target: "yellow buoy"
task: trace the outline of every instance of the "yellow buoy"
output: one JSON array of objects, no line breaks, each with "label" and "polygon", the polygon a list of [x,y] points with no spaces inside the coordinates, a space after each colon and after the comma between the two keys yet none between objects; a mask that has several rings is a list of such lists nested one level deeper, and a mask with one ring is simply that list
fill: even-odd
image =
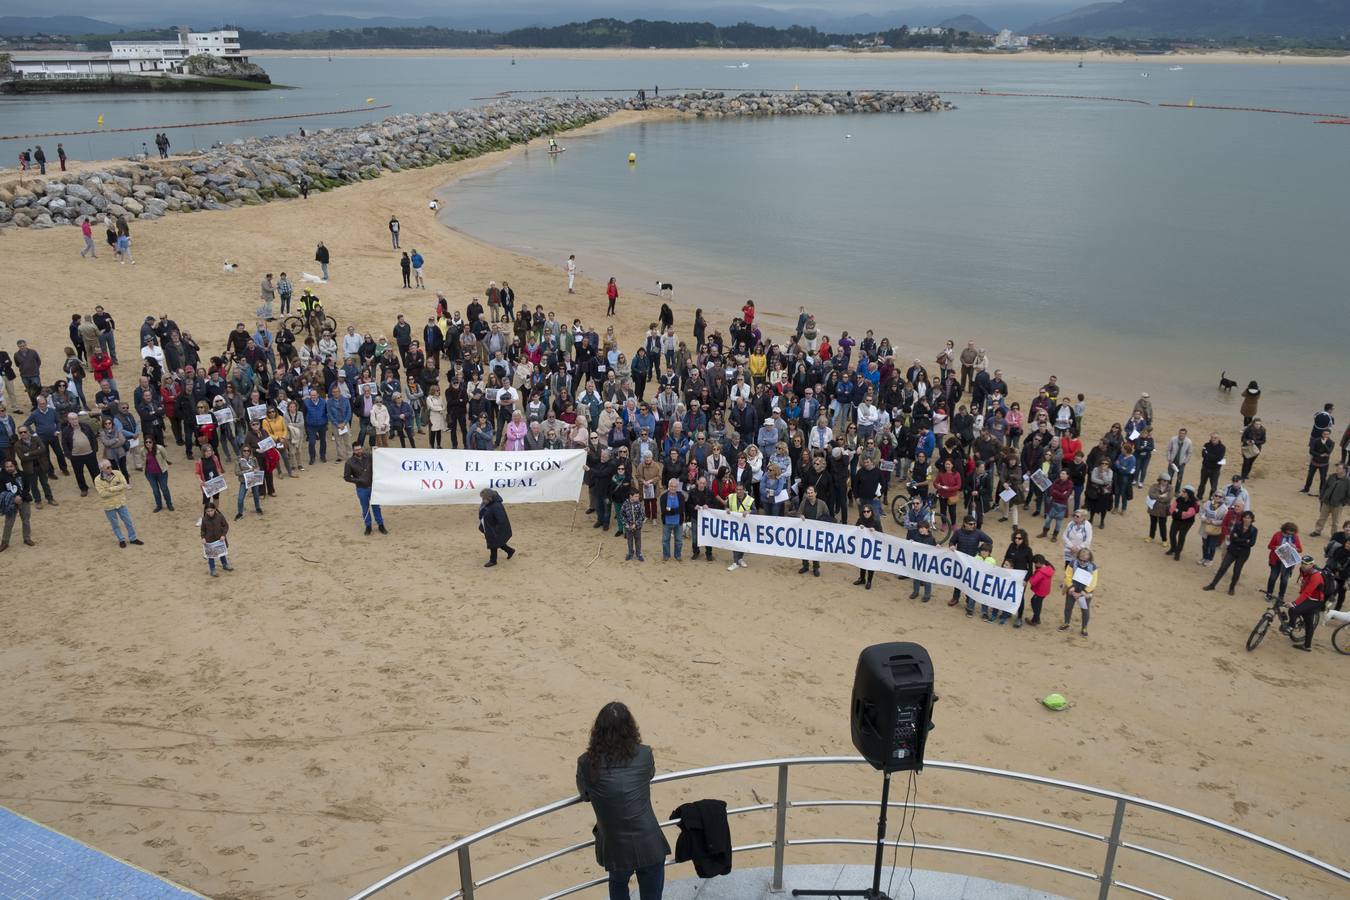
[{"label": "yellow buoy", "polygon": [[637,159],[636,153],[629,152],[631,153],[628,156],[628,161],[631,165],[631,163],[636,163]]},{"label": "yellow buoy", "polygon": [[1194,102],[1193,98],[1189,100],[1187,105],[1190,107],[1194,107]]},{"label": "yellow buoy", "polygon": [[365,102],[369,104],[374,102],[375,98],[371,97],[367,97]]},{"label": "yellow buoy", "polygon": [[97,124],[101,127],[104,123],[104,118],[101,113],[97,118]]}]

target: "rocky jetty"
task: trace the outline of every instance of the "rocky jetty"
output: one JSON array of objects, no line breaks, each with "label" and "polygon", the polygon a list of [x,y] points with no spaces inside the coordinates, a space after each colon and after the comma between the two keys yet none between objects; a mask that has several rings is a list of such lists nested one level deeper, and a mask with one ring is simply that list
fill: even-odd
[{"label": "rocky jetty", "polygon": [[132,162],[80,173],[49,173],[48,177],[0,185],[0,227],[44,228],[78,223],[82,217],[119,216],[143,220],[160,218],[167,213],[229,208],[300,196],[300,180],[307,177],[311,191],[321,191],[407,169],[472,157],[600,120],[620,110],[667,109],[695,117],[757,116],[927,112],[952,108],[935,95],[867,92],[722,94],[718,92],[697,92],[645,99],[577,99],[503,100],[481,107],[447,113],[394,116],[366,126],[323,130],[299,139],[292,136],[243,139],[183,160]]}]

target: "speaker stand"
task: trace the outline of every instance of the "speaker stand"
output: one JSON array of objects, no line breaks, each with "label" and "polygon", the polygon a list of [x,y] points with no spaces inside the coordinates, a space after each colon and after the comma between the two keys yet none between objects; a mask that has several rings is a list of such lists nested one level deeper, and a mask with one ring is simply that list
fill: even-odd
[{"label": "speaker stand", "polygon": [[886,826],[892,773],[888,771],[884,773],[874,861],[872,886],[868,888],[848,890],[832,889],[794,889],[791,894],[795,897],[815,896],[820,897],[860,897],[866,900],[890,900],[889,896],[880,890],[880,881],[884,858]]}]

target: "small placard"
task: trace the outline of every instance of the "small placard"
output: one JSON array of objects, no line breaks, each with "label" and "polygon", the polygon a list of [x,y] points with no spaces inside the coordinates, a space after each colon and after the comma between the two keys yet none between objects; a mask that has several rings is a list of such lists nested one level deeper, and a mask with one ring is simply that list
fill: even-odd
[{"label": "small placard", "polygon": [[208,413],[203,414],[199,414],[195,416],[195,421],[197,425],[202,426],[212,424],[214,420],[212,415]]},{"label": "small placard", "polygon": [[880,471],[884,472],[893,473],[896,468],[896,462],[892,460],[882,460],[879,464]]},{"label": "small placard", "polygon": [[218,475],[202,483],[202,490],[205,496],[209,498],[224,492],[227,488],[227,484],[223,476]]},{"label": "small placard", "polygon": [[233,409],[229,407],[223,407],[214,411],[214,415],[217,422],[222,425],[232,423],[235,419]]},{"label": "small placard", "polygon": [[260,453],[270,451],[276,447],[276,443],[272,437],[266,437],[258,442],[257,449]]},{"label": "small placard", "polygon": [[224,539],[204,544],[204,554],[207,559],[220,559],[226,556],[228,551],[226,541]]},{"label": "small placard", "polygon": [[266,416],[267,408],[265,403],[247,407],[247,414],[250,421],[260,421]]},{"label": "small placard", "polygon": [[252,488],[260,486],[265,483],[265,475],[262,471],[256,470],[251,470],[244,473],[244,486],[247,488]]}]

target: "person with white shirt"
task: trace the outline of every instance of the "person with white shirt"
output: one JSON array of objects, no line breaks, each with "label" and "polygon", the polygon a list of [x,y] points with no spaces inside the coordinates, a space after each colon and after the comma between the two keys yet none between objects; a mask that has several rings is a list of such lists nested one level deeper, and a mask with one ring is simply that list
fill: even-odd
[{"label": "person with white shirt", "polygon": [[817,424],[811,430],[808,441],[809,448],[813,451],[827,451],[832,444],[834,436],[833,430],[829,427],[827,417],[822,413],[817,420]]},{"label": "person with white shirt", "polygon": [[344,357],[359,357],[363,339],[361,334],[356,333],[354,326],[348,324],[346,333],[342,336],[342,351]]},{"label": "person with white shirt", "polygon": [[573,254],[568,257],[566,264],[566,268],[568,284],[568,293],[571,294],[575,293],[574,287],[577,268],[575,255]]}]

